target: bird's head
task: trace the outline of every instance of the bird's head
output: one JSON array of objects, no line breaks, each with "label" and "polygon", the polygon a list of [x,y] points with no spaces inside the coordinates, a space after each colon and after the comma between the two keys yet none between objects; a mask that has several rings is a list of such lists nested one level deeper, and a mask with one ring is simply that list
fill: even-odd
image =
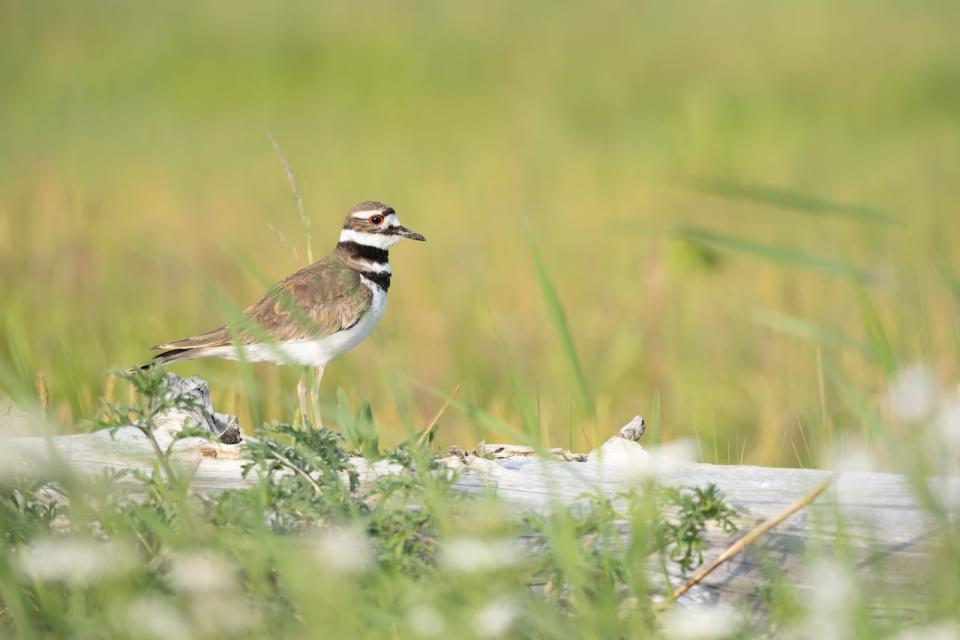
[{"label": "bird's head", "polygon": [[388,205],[374,201],[364,201],[352,207],[345,218],[340,236],[340,242],[351,242],[384,250],[388,249],[404,238],[420,241],[425,241],[425,237],[401,225],[394,209]]}]

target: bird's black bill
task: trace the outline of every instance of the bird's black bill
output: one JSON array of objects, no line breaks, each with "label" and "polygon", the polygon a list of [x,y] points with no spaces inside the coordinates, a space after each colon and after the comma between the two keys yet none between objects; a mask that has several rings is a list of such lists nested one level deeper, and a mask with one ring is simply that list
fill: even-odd
[{"label": "bird's black bill", "polygon": [[393,232],[406,238],[418,241],[426,241],[424,236],[409,229],[403,226],[393,227]]}]

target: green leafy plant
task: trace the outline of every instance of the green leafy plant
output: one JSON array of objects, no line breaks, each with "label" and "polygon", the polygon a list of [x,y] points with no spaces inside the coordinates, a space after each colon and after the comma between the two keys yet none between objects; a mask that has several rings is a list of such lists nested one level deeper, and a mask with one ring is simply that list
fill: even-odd
[{"label": "green leafy plant", "polygon": [[173,432],[167,445],[162,447],[157,437],[158,420],[161,415],[174,411],[199,413],[204,409],[198,397],[171,386],[171,379],[163,367],[154,366],[114,372],[117,378],[130,384],[132,391],[132,397],[130,403],[117,403],[104,401],[94,424],[94,429],[109,429],[114,435],[119,428],[130,427],[138,429],[150,442],[159,464],[170,482],[176,482],[178,476],[170,463],[170,457],[177,442],[186,438],[199,437],[212,440],[214,435],[197,421],[187,424]]},{"label": "green leafy plant", "polygon": [[348,456],[341,446],[342,437],[328,428],[300,429],[285,423],[274,423],[268,427],[259,431],[256,438],[246,440],[244,447],[250,462],[243,467],[244,477],[256,472],[260,479],[263,498],[270,513],[272,525],[276,530],[289,532],[303,526],[307,521],[331,518],[345,518],[355,511],[357,505],[352,493],[358,487],[358,475],[350,464]]},{"label": "green leafy plant", "polygon": [[354,413],[344,390],[337,388],[337,405],[336,409],[337,423],[341,426],[345,446],[350,450],[372,461],[381,458],[379,435],[374,422],[372,408],[369,402],[363,402],[358,410]]},{"label": "green leafy plant", "polygon": [[662,544],[669,552],[669,557],[685,572],[696,568],[703,563],[703,535],[707,528],[708,524],[712,523],[726,533],[733,533],[738,529],[733,520],[738,514],[726,501],[723,494],[712,482],[703,487],[662,489],[668,510],[675,510],[675,515],[662,523],[659,532]]},{"label": "green leafy plant", "polygon": [[59,500],[43,495],[44,490],[55,492],[59,491],[44,481],[32,480],[20,477],[6,478],[0,485],[0,548],[7,548],[11,545],[21,544],[41,533],[49,532],[55,518],[63,512],[63,505]]}]

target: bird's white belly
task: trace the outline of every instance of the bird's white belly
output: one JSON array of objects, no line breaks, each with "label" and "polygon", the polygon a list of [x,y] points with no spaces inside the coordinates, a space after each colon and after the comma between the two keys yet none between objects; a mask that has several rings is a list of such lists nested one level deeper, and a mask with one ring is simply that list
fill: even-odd
[{"label": "bird's white belly", "polygon": [[[324,365],[337,356],[355,347],[369,335],[379,322],[385,312],[386,300],[386,293],[382,288],[363,278],[362,283],[372,290],[373,294],[370,308],[352,327],[324,337],[281,343],[244,345],[242,358],[249,362],[272,362],[278,364],[297,364],[305,366],[318,367]],[[222,347],[223,352],[217,355],[231,359],[240,359],[236,346]]]}]

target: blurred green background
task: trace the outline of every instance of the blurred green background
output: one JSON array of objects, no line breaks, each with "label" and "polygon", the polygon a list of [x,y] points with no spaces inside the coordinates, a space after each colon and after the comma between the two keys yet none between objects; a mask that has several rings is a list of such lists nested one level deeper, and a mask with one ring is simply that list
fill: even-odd
[{"label": "blurred green background", "polygon": [[[720,2],[255,3],[6,2],[0,11],[0,385],[20,402],[32,396],[38,371],[50,387],[50,413],[66,432],[95,412],[109,369],[144,362],[147,346],[220,326],[229,302],[242,307],[305,260],[305,235],[281,164],[266,135],[272,131],[296,174],[313,225],[316,254],[332,249],[344,211],[362,198],[387,201],[429,242],[396,247],[389,312],[371,340],[327,367],[325,401],[341,386],[354,403],[369,401],[386,441],[403,438],[403,424],[422,427],[455,385],[468,411],[450,412],[439,433],[439,443],[473,446],[478,438],[505,439],[491,427],[497,418],[546,443],[584,451],[637,414],[658,414],[662,438],[696,437],[706,460],[795,465],[816,464],[835,434],[860,428],[829,382],[838,375],[872,395],[893,366],[929,359],[943,378],[957,380],[960,214],[960,3],[892,1]],[[216,406],[250,420],[243,377],[235,363],[197,360],[173,368],[211,380]],[[258,365],[254,372],[266,417],[290,419],[298,369]],[[550,292],[561,303],[582,374],[579,379]],[[275,226],[298,249],[297,257],[267,227]]]}]

